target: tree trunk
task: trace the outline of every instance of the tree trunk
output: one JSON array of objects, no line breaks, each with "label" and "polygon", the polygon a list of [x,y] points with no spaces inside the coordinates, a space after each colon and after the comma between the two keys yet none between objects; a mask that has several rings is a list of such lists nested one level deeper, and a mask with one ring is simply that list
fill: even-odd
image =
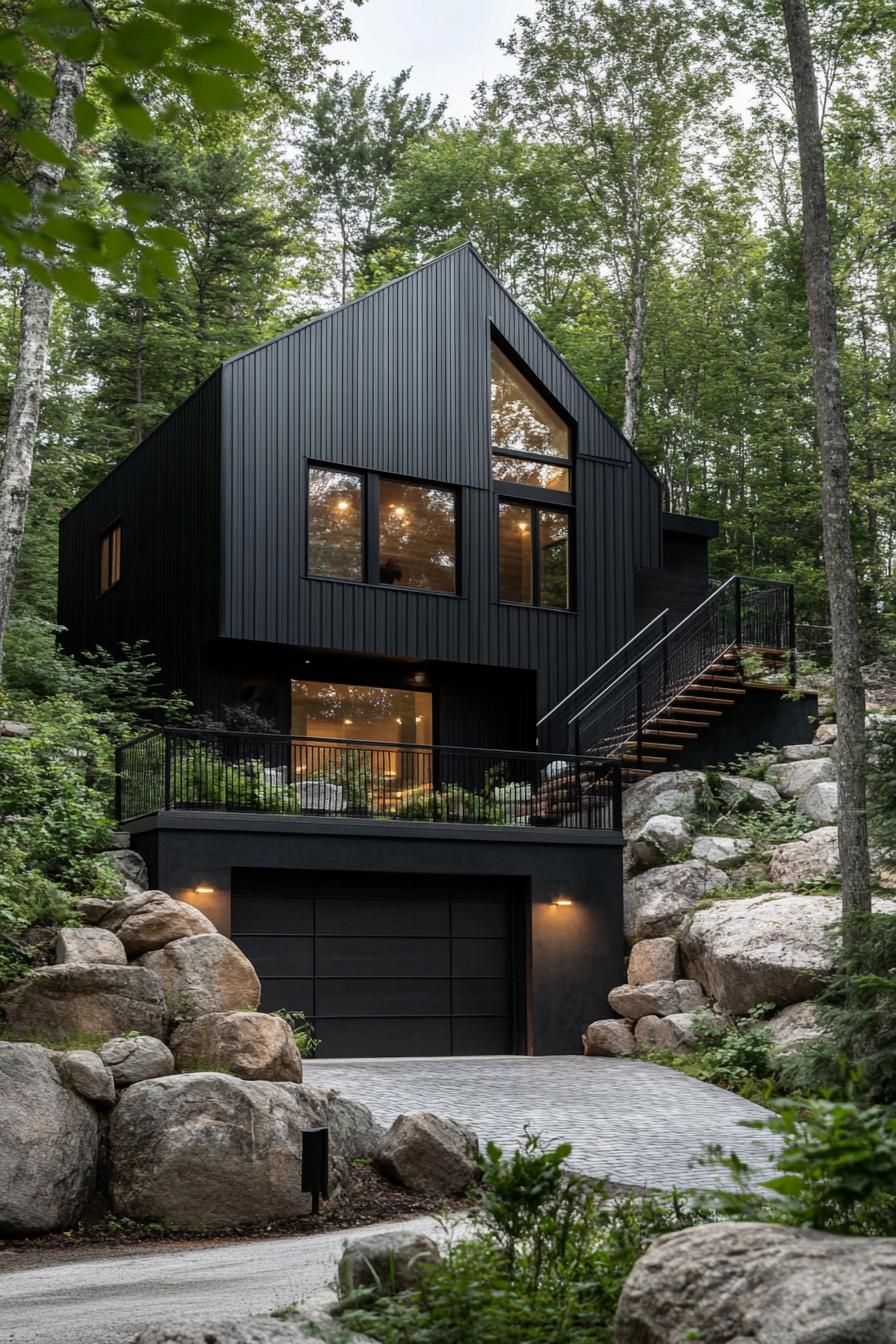
[{"label": "tree trunk", "polygon": [[[0,470],[0,673],[2,669],[3,647],[27,510],[36,435],[45,380],[53,293],[28,275],[23,288],[16,373],[6,432],[4,456]],[[57,91],[52,101],[46,133],[70,156],[75,149],[77,136],[73,116],[74,101],[84,91],[87,65],[59,56],[53,76]],[[58,186],[66,170],[57,164],[38,163],[31,185],[32,227],[38,223],[37,210],[44,196]]]},{"label": "tree trunk", "polygon": [[850,529],[849,452],[844,419],[837,345],[837,317],[831,267],[829,222],[826,202],[825,167],[809,24],[805,0],[781,0],[788,40],[799,146],[803,217],[803,253],[814,376],[817,430],[820,446],[822,474],[821,488],[824,553],[831,614],[834,677],[838,725],[839,837],[844,915],[870,909],[870,867],[866,816],[865,701],[860,659],[858,589]]},{"label": "tree trunk", "polygon": [[629,443],[634,446],[638,430],[640,394],[643,364],[646,305],[643,275],[637,271],[632,278],[633,289],[631,311],[631,322],[626,354],[624,381],[624,407],[622,433]]}]

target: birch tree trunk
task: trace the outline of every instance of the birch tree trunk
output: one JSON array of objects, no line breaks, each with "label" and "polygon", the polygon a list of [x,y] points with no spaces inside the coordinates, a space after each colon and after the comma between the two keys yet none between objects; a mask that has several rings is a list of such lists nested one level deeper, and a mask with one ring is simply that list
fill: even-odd
[{"label": "birch tree trunk", "polygon": [[834,673],[838,727],[839,836],[844,914],[870,910],[870,868],[866,814],[865,701],[860,659],[858,589],[850,529],[850,458],[844,419],[837,345],[837,317],[831,267],[829,222],[827,213],[824,158],[810,30],[805,0],[781,0],[789,50],[799,148],[803,218],[803,253],[814,376],[817,430],[820,446],[822,474],[821,490],[824,552],[831,616]]},{"label": "birch tree trunk", "polygon": [[[16,372],[8,419],[3,460],[0,466],[0,674],[2,670],[3,647],[27,511],[36,436],[46,372],[50,321],[53,301],[52,292],[28,275],[23,288]],[[75,149],[77,136],[73,115],[74,100],[84,91],[87,65],[59,56],[53,77],[57,89],[51,105],[46,133],[70,156]],[[62,166],[38,162],[30,189],[32,208],[35,214],[43,197],[58,186],[66,171]]]},{"label": "birch tree trunk", "polygon": [[627,441],[634,446],[639,425],[640,393],[643,366],[646,311],[646,302],[644,278],[638,271],[632,278],[633,289],[631,311],[631,323],[626,353],[624,376],[624,404],[622,432]]}]

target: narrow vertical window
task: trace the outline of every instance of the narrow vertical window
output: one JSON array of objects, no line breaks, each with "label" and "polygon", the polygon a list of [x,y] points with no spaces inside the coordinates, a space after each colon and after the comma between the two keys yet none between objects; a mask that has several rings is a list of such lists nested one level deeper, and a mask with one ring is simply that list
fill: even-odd
[{"label": "narrow vertical window", "polygon": [[308,476],[308,573],[317,576],[361,581],[364,576],[363,549],[363,488],[361,475],[315,467],[311,467]]},{"label": "narrow vertical window", "polygon": [[539,574],[540,588],[539,599],[542,606],[565,609],[569,607],[569,516],[563,512],[538,509]]},{"label": "narrow vertical window", "polygon": [[532,539],[533,509],[527,505],[517,505],[502,500],[499,504],[499,588],[501,601],[528,604],[533,602],[533,543]]},{"label": "narrow vertical window", "polygon": [[100,563],[99,590],[101,594],[106,592],[120,580],[121,574],[121,524],[117,524],[103,533],[100,539]]}]

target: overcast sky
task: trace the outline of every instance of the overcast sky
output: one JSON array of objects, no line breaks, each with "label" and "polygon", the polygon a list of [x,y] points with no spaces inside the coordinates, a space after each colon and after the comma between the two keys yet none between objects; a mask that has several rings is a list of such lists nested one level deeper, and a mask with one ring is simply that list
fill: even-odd
[{"label": "overcast sky", "polygon": [[449,96],[449,114],[463,117],[470,109],[470,93],[479,81],[492,79],[508,66],[495,44],[498,38],[510,34],[517,13],[534,13],[536,0],[452,0],[447,4],[437,4],[430,0],[369,0],[359,9],[350,8],[351,19],[358,41],[338,44],[332,50],[351,70],[374,71],[379,83],[406,67],[413,67],[412,91]]}]

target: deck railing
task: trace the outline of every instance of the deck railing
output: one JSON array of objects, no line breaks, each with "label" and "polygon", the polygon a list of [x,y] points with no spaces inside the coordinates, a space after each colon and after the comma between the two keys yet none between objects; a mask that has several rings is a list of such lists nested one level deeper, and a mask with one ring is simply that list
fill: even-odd
[{"label": "deck railing", "polygon": [[117,754],[117,811],[121,823],[164,810],[194,810],[508,826],[540,826],[579,830],[619,830],[621,826],[621,789],[619,763],[601,758],[387,742],[351,741],[165,727],[121,745]]}]

